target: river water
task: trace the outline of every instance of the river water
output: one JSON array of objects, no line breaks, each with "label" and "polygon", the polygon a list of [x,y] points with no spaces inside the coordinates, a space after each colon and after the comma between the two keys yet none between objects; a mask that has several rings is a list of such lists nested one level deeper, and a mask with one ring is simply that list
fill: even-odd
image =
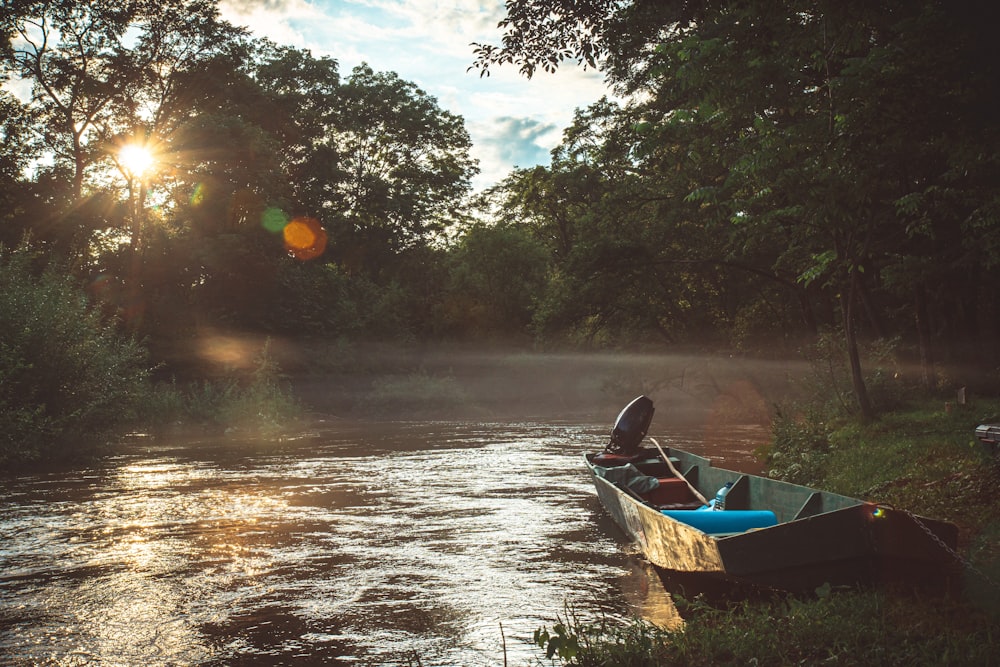
[{"label": "river water", "polygon": [[[607,440],[609,424],[551,423],[346,422],[327,421],[306,432],[263,441],[231,437],[196,440],[135,439],[91,467],[0,478],[0,664],[25,665],[528,665],[545,656],[531,642],[532,633],[570,611],[583,621],[641,617],[667,626],[680,620],[656,577],[603,513],[582,462],[583,452],[599,450]],[[712,456],[719,466],[746,470],[755,467],[750,451],[765,438],[759,427],[731,428],[709,446],[699,433],[653,434],[660,443]]]}]

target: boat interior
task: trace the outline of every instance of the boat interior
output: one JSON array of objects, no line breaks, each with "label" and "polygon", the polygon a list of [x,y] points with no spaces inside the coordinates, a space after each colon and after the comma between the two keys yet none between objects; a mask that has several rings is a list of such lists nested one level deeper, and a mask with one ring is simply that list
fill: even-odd
[{"label": "boat interior", "polygon": [[604,452],[586,456],[591,465],[605,468],[632,465],[643,475],[657,479],[654,488],[641,492],[635,492],[619,484],[625,491],[648,506],[658,510],[696,510],[704,504],[687,485],[693,486],[705,499],[711,499],[724,484],[733,483],[726,497],[726,510],[767,510],[773,512],[779,524],[862,504],[860,500],[789,483],[714,467],[709,459],[671,448],[664,448],[664,452],[681,477],[677,477],[663,458],[659,450],[654,448],[642,448],[629,455]]}]

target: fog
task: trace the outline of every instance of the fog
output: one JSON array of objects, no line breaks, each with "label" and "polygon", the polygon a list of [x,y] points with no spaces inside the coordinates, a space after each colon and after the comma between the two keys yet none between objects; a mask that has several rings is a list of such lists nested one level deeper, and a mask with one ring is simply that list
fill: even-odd
[{"label": "fog", "polygon": [[[775,404],[790,399],[809,366],[802,360],[781,362],[734,356],[695,354],[533,352],[509,348],[478,348],[469,345],[405,346],[343,344],[271,339],[267,349],[307,411],[331,417],[533,420],[582,420],[610,424],[628,401],[642,393],[652,398],[656,407],[656,424],[685,427],[709,424],[768,424]],[[236,336],[214,332],[200,336],[184,354],[186,363],[197,363],[200,373],[218,374],[247,372],[253,368],[267,339],[259,337]]]}]

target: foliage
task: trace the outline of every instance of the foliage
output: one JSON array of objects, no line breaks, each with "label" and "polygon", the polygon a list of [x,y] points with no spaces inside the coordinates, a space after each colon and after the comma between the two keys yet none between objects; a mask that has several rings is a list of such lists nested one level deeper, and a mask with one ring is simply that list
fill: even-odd
[{"label": "foliage", "polygon": [[145,350],[133,339],[124,337],[89,303],[82,289],[51,266],[36,274],[33,265],[35,257],[29,246],[24,245],[13,251],[0,249],[0,342],[0,463],[21,463],[70,455],[109,437],[132,418],[144,393],[149,372]]},{"label": "foliage", "polygon": [[[215,3],[207,0],[171,0],[154,4],[130,0],[123,2],[61,3],[5,3],[2,33],[16,38],[0,66],[32,85],[30,105],[37,125],[47,129],[43,134],[47,152],[70,171],[74,201],[83,197],[86,180],[97,163],[108,160],[109,144],[144,128],[141,116],[156,118],[163,136],[178,117],[170,114],[171,102],[180,91],[175,77],[191,68],[194,60],[210,58],[244,33],[218,20]],[[183,113],[179,106],[173,105],[173,113]]]},{"label": "foliage", "polygon": [[[464,122],[413,83],[362,64],[342,77],[337,60],[257,39],[220,19],[213,0],[5,3],[0,73],[31,94],[24,101],[0,92],[0,240],[10,243],[29,230],[46,254],[65,263],[157,355],[205,326],[361,341],[502,337],[546,345],[726,348],[778,357],[812,340],[836,366],[834,402],[865,420],[893,407],[900,390],[896,364],[913,359],[930,389],[943,361],[973,364],[996,386],[1000,284],[989,278],[1000,256],[1000,126],[997,121],[997,42],[987,28],[998,10],[987,2],[920,0],[900,6],[857,2],[736,2],[511,0],[498,47],[479,46],[476,65],[483,71],[511,62],[528,75],[572,62],[603,69],[619,95],[577,111],[549,165],[516,170],[483,197],[489,204],[474,221],[468,194],[476,166]],[[157,169],[131,175],[118,160],[118,148],[135,140],[157,152]],[[304,217],[317,229],[307,261],[288,244],[287,224]],[[892,352],[892,364],[876,361],[876,344]]]},{"label": "foliage", "polygon": [[786,415],[779,410],[772,423],[771,441],[764,451],[768,475],[783,480],[807,486],[815,486],[819,484],[826,472],[830,455],[829,426],[824,423],[815,410],[801,416]]},{"label": "foliage", "polygon": [[284,261],[277,267],[276,286],[282,297],[275,302],[272,310],[262,316],[262,323],[275,331],[300,334],[356,338],[394,334],[396,338],[404,338],[400,333],[407,325],[402,308],[409,301],[396,284],[381,286],[362,275],[350,275],[335,263],[305,265]]},{"label": "foliage", "polygon": [[[559,264],[574,293],[586,295],[575,321],[640,321],[637,313],[657,313],[643,325],[677,336],[676,322],[700,317],[692,331],[744,331],[747,298],[791,324],[797,308],[807,335],[826,325],[838,328],[847,355],[851,395],[862,418],[871,419],[878,409],[865,381],[860,349],[865,338],[905,337],[927,367],[939,356],[937,348],[973,338],[985,344],[993,360],[998,352],[981,325],[959,315],[948,295],[967,294],[961,310],[993,320],[997,295],[984,285],[979,272],[993,261],[974,248],[992,248],[997,240],[996,189],[984,188],[986,173],[998,176],[1000,145],[999,127],[980,112],[998,101],[996,43],[982,29],[984,18],[997,16],[995,7],[976,2],[955,5],[928,0],[899,7],[807,2],[782,5],[754,0],[723,4],[651,1],[566,3],[559,0],[518,0],[508,3],[502,45],[478,49],[478,67],[517,63],[525,74],[556,67],[564,58],[592,64],[602,55],[608,76],[627,100],[623,108],[580,118],[568,132],[546,179],[552,185],[606,172],[610,177],[588,184],[587,193],[600,193],[598,204],[560,184],[563,205],[531,210],[552,229],[572,230],[570,256],[602,248],[589,262]],[[523,194],[539,192],[532,182],[512,181],[516,202],[532,203]],[[613,290],[587,297],[587,292],[607,283],[611,270],[621,281]],[[604,229],[593,246],[583,236],[590,226]],[[627,249],[628,262],[617,261],[607,248]],[[610,309],[634,297],[644,308]],[[621,221],[641,220],[637,236]],[[978,156],[960,173],[954,168],[974,153]]]},{"label": "foliage", "polygon": [[[778,406],[772,424],[772,441],[760,450],[771,476],[804,485],[823,487],[837,438],[835,434],[851,428],[856,411],[850,399],[851,382],[848,358],[843,339],[830,333],[823,333],[802,352],[810,363],[810,371],[797,380],[798,398]],[[906,406],[909,399],[916,394],[912,385],[899,377],[896,341],[875,340],[860,352],[869,371],[864,378],[876,405],[888,415]]]},{"label": "foliage", "polygon": [[413,84],[402,80],[395,73],[377,73],[365,64],[354,69],[333,100],[336,113],[326,135],[339,159],[326,187],[334,189],[321,204],[338,210],[333,232],[345,239],[345,246],[338,255],[354,269],[386,266],[386,256],[426,243],[457,218],[458,206],[469,189],[469,179],[478,169],[468,154],[471,142],[461,118],[439,108],[435,99]]},{"label": "foliage", "polygon": [[221,406],[217,419],[230,427],[259,430],[278,430],[289,420],[299,415],[299,407],[284,384],[280,369],[270,352],[270,340],[268,340],[256,358],[255,366],[249,378],[233,392]]},{"label": "foliage", "polygon": [[734,610],[701,609],[688,622],[685,632],[675,638],[673,662],[663,664],[690,664],[697,661],[718,664],[750,664],[793,665],[825,662],[841,665],[956,665],[983,664],[995,650],[996,638],[991,620],[965,606],[947,602],[918,604],[912,599],[887,593],[853,591],[822,594],[815,600],[786,599],[764,604],[743,603]]},{"label": "foliage", "polygon": [[233,429],[270,432],[280,429],[299,416],[302,410],[286,385],[282,374],[270,351],[269,339],[255,358],[255,366],[247,378],[232,376],[219,379],[194,381],[180,387],[175,380],[156,385],[144,402],[140,421],[158,430],[179,425],[191,425],[208,426],[216,430],[229,430]]},{"label": "foliage", "polygon": [[488,44],[475,44],[476,64],[482,74],[489,75],[489,66],[506,62],[518,65],[521,73],[529,78],[540,68],[547,73],[555,71],[563,59],[574,59],[579,63],[594,68],[603,52],[600,42],[590,37],[603,29],[602,18],[618,3],[611,0],[589,0],[585,2],[507,2],[507,15],[497,26],[505,31],[501,48]]},{"label": "foliage", "polygon": [[548,659],[558,658],[561,664],[569,665],[590,666],[612,665],[624,667],[650,667],[660,664],[666,646],[673,634],[652,624],[636,619],[626,625],[606,618],[596,624],[584,624],[569,613],[569,621],[556,621],[551,632],[545,627],[536,630],[533,636],[534,643],[544,650]]},{"label": "foliage", "polygon": [[[851,400],[852,387],[848,353],[843,337],[831,331],[821,331],[812,343],[803,347],[800,353],[810,365],[810,372],[800,380],[801,402],[807,404],[830,419],[847,417],[856,414],[856,409]],[[873,402],[879,409],[888,411],[901,406],[916,384],[910,379],[904,378],[900,370],[902,354],[899,349],[899,339],[874,339],[861,346],[859,353],[866,369],[864,380]]]},{"label": "foliage", "polygon": [[[33,91],[24,103],[3,94],[5,151],[0,158],[0,202],[5,203],[3,239],[31,229],[55,256],[70,258],[81,277],[100,277],[102,297],[118,309],[131,330],[148,336],[155,350],[201,326],[238,326],[259,330],[291,330],[358,336],[390,334],[407,337],[415,326],[429,326],[433,303],[420,302],[424,294],[401,283],[446,228],[465,218],[460,208],[477,165],[469,156],[470,141],[462,119],[440,108],[435,99],[396,75],[360,66],[342,80],[334,59],[248,37],[248,33],[221,20],[214,0],[171,0],[167,2],[15,3],[1,14],[0,29],[12,39],[0,55],[0,72]],[[285,233],[288,222],[303,216],[316,220],[328,242],[315,244],[318,258],[295,271]],[[154,153],[154,168],[142,175],[132,174],[117,160],[120,147],[140,142]],[[285,307],[287,280],[294,282],[296,308]],[[41,150],[52,164],[31,165]],[[384,304],[377,314],[368,312],[370,303]]]},{"label": "foliage", "polygon": [[465,406],[469,398],[459,383],[453,377],[432,375],[422,370],[401,376],[381,378],[375,381],[371,390],[364,398],[361,408],[364,413],[418,416],[422,414],[438,412],[442,409]]},{"label": "foliage", "polygon": [[536,302],[545,286],[548,261],[548,254],[536,240],[522,228],[515,227],[477,225],[467,228],[448,255],[449,271],[449,285],[442,309],[444,318],[453,330],[462,330],[465,334],[488,335],[515,335],[523,333],[531,321]]}]

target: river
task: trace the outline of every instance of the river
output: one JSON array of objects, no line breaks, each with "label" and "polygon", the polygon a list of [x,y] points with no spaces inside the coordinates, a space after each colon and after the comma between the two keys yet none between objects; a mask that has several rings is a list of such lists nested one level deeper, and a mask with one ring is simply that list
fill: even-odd
[{"label": "river", "polygon": [[[531,643],[532,632],[570,611],[582,621],[641,617],[666,626],[680,622],[668,594],[601,509],[582,462],[583,452],[600,449],[607,440],[609,423],[364,422],[328,420],[303,431],[264,441],[225,437],[165,440],[136,437],[97,463],[84,467],[3,478],[0,499],[0,664],[47,665],[528,665],[545,656]],[[759,427],[733,427],[707,445],[699,432],[651,433],[660,442],[714,457],[717,465],[746,470],[756,466],[750,451],[766,437]]]}]

